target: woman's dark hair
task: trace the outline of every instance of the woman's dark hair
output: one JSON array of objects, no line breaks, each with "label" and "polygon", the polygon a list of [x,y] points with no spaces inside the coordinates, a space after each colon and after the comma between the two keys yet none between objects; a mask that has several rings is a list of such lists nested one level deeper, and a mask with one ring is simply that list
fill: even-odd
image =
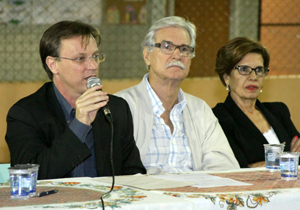
[{"label": "woman's dark hair", "polygon": [[99,31],[94,27],[90,25],[77,20],[78,21],[62,21],[55,24],[48,28],[44,33],[40,41],[40,47],[39,51],[41,60],[44,68],[50,80],[52,81],[53,75],[46,63],[47,56],[59,57],[59,49],[61,44],[61,40],[81,36],[82,38],[82,43],[88,45],[91,35],[96,41],[98,47],[101,42],[101,35]]},{"label": "woman's dark hair", "polygon": [[223,77],[224,74],[230,75],[231,72],[236,64],[243,59],[246,54],[251,53],[256,53],[262,55],[262,56],[264,63],[264,67],[267,68],[269,67],[270,58],[269,54],[267,50],[259,41],[255,41],[246,37],[238,37],[233,39],[219,49],[217,55],[215,68],[215,72],[218,73],[219,77],[221,80],[224,86],[226,86],[226,84]]}]

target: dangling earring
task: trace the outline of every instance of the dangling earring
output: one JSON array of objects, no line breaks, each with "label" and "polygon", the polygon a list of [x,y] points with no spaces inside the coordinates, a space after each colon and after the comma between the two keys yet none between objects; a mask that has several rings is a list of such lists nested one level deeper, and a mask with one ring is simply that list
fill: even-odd
[{"label": "dangling earring", "polygon": [[260,93],[262,93],[263,92],[261,88]]},{"label": "dangling earring", "polygon": [[230,86],[226,85],[226,90],[229,91],[229,87]]}]

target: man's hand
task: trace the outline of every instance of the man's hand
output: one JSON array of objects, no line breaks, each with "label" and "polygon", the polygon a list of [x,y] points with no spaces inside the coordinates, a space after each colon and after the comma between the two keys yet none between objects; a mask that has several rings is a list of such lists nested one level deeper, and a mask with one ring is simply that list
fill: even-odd
[{"label": "man's hand", "polygon": [[91,125],[91,124],[94,120],[99,109],[107,104],[109,98],[107,95],[107,93],[102,91],[102,85],[98,86],[95,86],[91,88],[86,91],[77,99],[75,103],[76,109],[76,118],[81,122],[87,125]]}]

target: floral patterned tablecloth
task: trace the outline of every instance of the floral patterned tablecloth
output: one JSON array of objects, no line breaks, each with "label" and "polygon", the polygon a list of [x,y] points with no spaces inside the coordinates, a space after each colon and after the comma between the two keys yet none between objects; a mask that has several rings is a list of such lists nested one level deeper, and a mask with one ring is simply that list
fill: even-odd
[{"label": "floral patterned tablecloth", "polygon": [[[102,194],[110,190],[110,185],[106,183],[102,183],[92,178],[69,178],[67,179],[58,179],[54,180],[38,181],[37,192],[53,189],[58,189],[58,193],[40,197],[33,197],[26,200],[12,200],[10,197],[10,192],[9,183],[0,184],[0,209],[37,209],[102,209],[102,204],[100,198]],[[129,187],[115,185],[113,192],[103,199],[105,204],[105,209],[120,209],[124,210],[128,209],[133,210],[145,209],[145,205],[150,210],[159,210],[172,209],[176,210],[189,209],[193,209],[193,205],[191,202],[169,196],[131,188]]]},{"label": "floral patterned tablecloth", "polygon": [[[279,172],[269,172],[262,168],[256,169],[246,169],[234,171],[220,172],[194,172],[197,173],[208,173],[212,175],[236,180],[242,182],[250,183],[253,185],[213,187],[209,188],[183,187],[149,191],[116,184],[112,193],[104,198],[105,205],[105,209],[131,209],[136,210],[140,209],[157,210],[161,209],[182,210],[202,210],[219,209],[223,210],[254,209],[268,209],[273,210],[280,209],[297,209],[300,205],[300,180],[294,181],[281,181]],[[46,180],[38,181],[37,192],[52,189],[59,189],[58,193],[42,197],[30,198],[26,200],[18,201],[10,199],[10,194],[9,183],[0,184],[0,209],[43,209],[47,208],[56,209],[101,209],[101,202],[99,198],[101,194],[109,191],[110,185],[91,178],[70,178],[66,179]]]},{"label": "floral patterned tablecloth", "polygon": [[[270,172],[263,168],[255,168],[253,169],[243,169],[235,171],[219,172],[209,172],[210,175],[233,179],[242,182],[250,183],[253,185],[235,186],[228,186],[208,188],[185,187],[164,189],[156,192],[192,202],[195,204],[194,209],[222,209],[226,210],[247,209],[268,209],[272,210],[293,209],[300,209],[300,180],[294,181],[281,181],[280,172]],[[298,170],[298,178],[300,174]]]}]

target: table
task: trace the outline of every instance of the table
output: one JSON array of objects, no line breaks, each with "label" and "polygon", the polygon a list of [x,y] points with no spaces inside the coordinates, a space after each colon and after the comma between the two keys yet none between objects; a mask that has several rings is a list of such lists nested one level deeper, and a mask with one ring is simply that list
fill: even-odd
[{"label": "table", "polygon": [[[150,209],[194,210],[203,209],[207,210],[214,209],[230,210],[239,209],[268,209],[272,210],[281,209],[300,209],[300,180],[294,181],[281,181],[280,176],[280,172],[269,172],[262,168],[254,169],[242,169],[233,171],[219,172],[192,172],[195,173],[208,173],[215,176],[223,177],[233,179],[242,182],[251,183],[254,185],[240,186],[228,186],[209,188],[196,188],[191,186],[148,191],[126,186],[122,186],[117,183],[112,193],[108,197],[104,198],[105,205],[105,209],[120,209],[125,210]],[[11,209],[43,209],[47,208],[62,209],[101,209],[100,194],[106,192],[110,189],[110,184],[101,182],[96,178],[69,178],[65,179],[44,180],[38,181],[37,192],[52,189],[59,189],[58,193],[52,195],[20,201],[15,201],[10,199],[10,194],[9,183],[0,184],[0,208]]]}]

